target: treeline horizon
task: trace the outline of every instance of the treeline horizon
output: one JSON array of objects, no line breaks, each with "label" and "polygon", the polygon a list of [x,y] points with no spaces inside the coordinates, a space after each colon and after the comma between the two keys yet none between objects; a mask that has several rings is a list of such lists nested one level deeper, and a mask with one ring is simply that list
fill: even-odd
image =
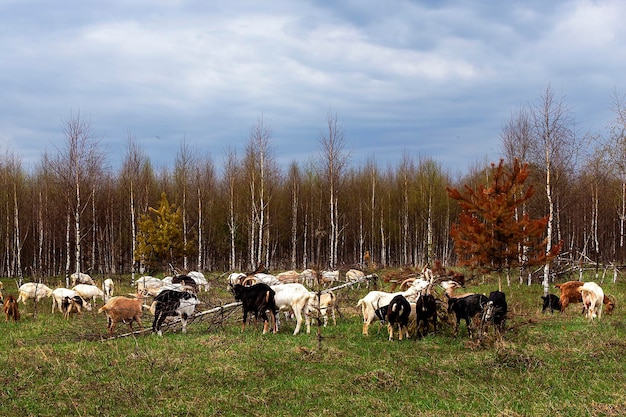
[{"label": "treeline horizon", "polygon": [[[2,254],[0,272],[3,277],[45,277],[71,274],[76,271],[107,276],[134,273],[162,273],[169,263],[180,270],[219,271],[250,271],[262,266],[272,271],[311,268],[316,269],[418,267],[438,261],[455,267],[457,259],[449,232],[461,212],[456,202],[447,196],[446,186],[461,190],[489,182],[495,160],[476,165],[461,177],[453,179],[449,171],[431,158],[406,154],[392,167],[381,169],[373,160],[359,167],[352,167],[343,131],[336,115],[329,113],[324,131],[319,140],[319,158],[303,164],[293,163],[281,170],[272,153],[272,132],[261,118],[253,125],[242,155],[228,151],[219,170],[211,158],[202,157],[183,140],[172,167],[155,168],[131,134],[127,139],[127,147],[118,171],[105,167],[106,157],[88,122],[74,114],[62,126],[66,142],[53,154],[45,153],[37,165],[26,172],[19,157],[8,152],[0,158]],[[624,264],[626,204],[626,116],[621,99],[615,98],[615,117],[607,135],[577,135],[571,110],[548,87],[537,103],[517,109],[503,124],[501,157],[509,167],[516,159],[529,166],[531,173],[526,186],[535,188],[535,195],[523,208],[524,213],[535,219],[551,214],[551,242],[563,242],[560,259],[572,263],[594,264],[600,268]],[[145,272],[134,258],[138,219],[158,207],[162,194],[182,212],[182,237],[191,249],[183,258],[163,259],[163,270]]]}]

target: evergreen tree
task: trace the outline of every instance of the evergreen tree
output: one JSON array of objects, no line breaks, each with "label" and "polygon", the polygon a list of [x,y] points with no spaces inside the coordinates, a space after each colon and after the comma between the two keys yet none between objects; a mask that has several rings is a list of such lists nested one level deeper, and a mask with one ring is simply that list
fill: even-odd
[{"label": "evergreen tree", "polygon": [[455,249],[461,264],[482,272],[496,271],[501,272],[506,269],[507,273],[514,267],[542,264],[559,253],[560,245],[556,245],[547,255],[545,233],[548,217],[531,220],[527,214],[516,216],[516,210],[535,194],[532,186],[524,188],[524,184],[529,174],[527,163],[522,166],[516,158],[510,171],[506,170],[502,159],[497,167],[492,162],[491,167],[492,175],[489,185],[482,184],[473,189],[466,184],[464,194],[453,188],[447,188],[449,196],[458,201],[462,210],[458,222],[452,226],[451,235],[455,244]]},{"label": "evergreen tree", "polygon": [[140,216],[138,224],[137,246],[135,256],[149,271],[153,271],[157,268],[166,268],[168,264],[174,265],[181,262],[185,255],[189,255],[195,246],[195,242],[188,240],[186,246],[183,237],[183,222],[181,210],[167,200],[166,193],[162,193],[158,209],[148,207],[148,212]]}]

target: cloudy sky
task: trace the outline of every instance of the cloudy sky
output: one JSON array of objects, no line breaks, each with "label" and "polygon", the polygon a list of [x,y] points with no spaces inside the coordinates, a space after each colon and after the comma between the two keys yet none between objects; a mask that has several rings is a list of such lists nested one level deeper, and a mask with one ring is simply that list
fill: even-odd
[{"label": "cloudy sky", "polygon": [[318,156],[321,136],[330,113],[337,116],[353,166],[372,159],[384,167],[399,161],[403,155],[432,158],[455,173],[485,160],[495,161],[499,158],[501,125],[519,108],[537,102],[548,85],[571,108],[579,132],[603,133],[614,115],[611,109],[614,93],[626,94],[626,1],[612,1],[429,1],[352,0],[318,1],[296,0],[248,1],[123,0],[89,1],[0,0],[0,146],[21,157],[27,167],[40,159],[43,151],[53,152],[64,144],[63,125],[75,113],[89,120],[113,167],[122,162],[127,137],[131,134],[155,165],[171,166],[182,141],[219,164],[228,148],[243,154],[252,127],[261,117],[272,132],[271,144],[277,161],[285,166],[292,161],[306,162]]}]

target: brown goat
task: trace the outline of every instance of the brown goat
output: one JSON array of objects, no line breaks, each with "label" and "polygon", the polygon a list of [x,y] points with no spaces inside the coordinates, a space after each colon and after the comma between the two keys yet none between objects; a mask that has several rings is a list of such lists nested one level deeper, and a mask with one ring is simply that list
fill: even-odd
[{"label": "brown goat", "polygon": [[102,307],[98,310],[98,314],[103,312],[106,314],[108,321],[107,327],[109,334],[112,334],[116,324],[121,322],[128,323],[130,330],[132,331],[132,325],[133,321],[137,322],[141,330],[142,327],[141,317],[142,315],[142,307],[144,298],[141,294],[137,294],[136,298],[132,299],[119,296],[113,297]]},{"label": "brown goat", "polygon": [[20,319],[20,315],[19,311],[18,304],[13,295],[8,295],[7,299],[4,302],[4,310],[6,317],[6,323],[11,319],[15,322]]},{"label": "brown goat", "polygon": [[[560,289],[560,297],[561,313],[565,310],[570,303],[582,303],[582,297],[581,293],[578,289],[585,283],[580,281],[569,281],[559,284],[555,284],[555,287]],[[603,301],[605,309],[605,313],[611,313],[615,307],[615,303],[612,301],[605,294]]]}]

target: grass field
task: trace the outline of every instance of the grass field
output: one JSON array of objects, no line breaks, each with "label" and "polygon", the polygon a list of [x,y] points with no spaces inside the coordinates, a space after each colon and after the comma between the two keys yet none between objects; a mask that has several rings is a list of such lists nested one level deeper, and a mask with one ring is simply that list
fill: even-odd
[{"label": "grass field", "polygon": [[[259,328],[249,327],[241,334],[241,309],[223,317],[208,315],[189,324],[187,335],[171,328],[160,338],[149,333],[106,341],[106,318],[93,311],[65,321],[58,312],[51,316],[49,298],[38,305],[35,317],[32,301],[25,309],[21,304],[22,320],[17,323],[0,323],[0,411],[5,416],[413,416],[626,416],[626,334],[625,283],[603,283],[604,291],[618,299],[615,313],[590,323],[580,315],[581,304],[570,306],[564,314],[541,315],[540,285],[504,287],[509,305],[508,329],[501,343],[490,337],[482,347],[469,341],[463,323],[459,337],[452,337],[450,324],[441,322],[438,331],[420,340],[388,341],[386,329],[374,323],[367,338],[361,335],[361,319],[355,307],[357,300],[367,293],[366,289],[342,289],[338,294],[342,314],[337,325],[322,329],[321,349],[315,333],[292,336],[294,322],[288,322],[277,335],[262,335]],[[233,301],[221,280],[204,296],[204,309]],[[466,291],[488,292],[496,288],[494,283],[467,287]],[[152,317],[144,315],[144,326],[150,327]],[[119,327],[117,333],[127,332],[127,327]],[[118,292],[131,292],[129,286]]]}]

